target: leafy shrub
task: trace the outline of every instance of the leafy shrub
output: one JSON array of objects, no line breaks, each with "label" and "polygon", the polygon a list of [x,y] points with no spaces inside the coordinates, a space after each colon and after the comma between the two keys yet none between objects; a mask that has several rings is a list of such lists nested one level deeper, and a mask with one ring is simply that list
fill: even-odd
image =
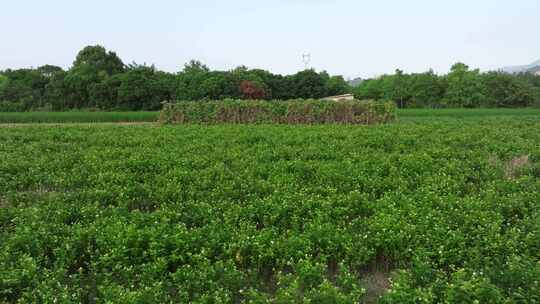
[{"label": "leafy shrub", "polygon": [[160,116],[160,121],[164,123],[206,123],[210,124],[221,123],[232,123],[236,124],[257,123],[302,124],[338,123],[355,124],[367,124],[391,121],[395,119],[395,106],[393,102],[368,101],[342,101],[336,102],[332,101],[306,100],[282,101],[259,101],[226,100],[222,101],[165,103]]},{"label": "leafy shrub", "polygon": [[26,107],[24,103],[22,102],[16,102],[4,101],[0,101],[0,112],[22,112],[26,110]]},{"label": "leafy shrub", "polygon": [[[540,123],[538,114],[510,116],[507,109],[504,116],[485,115],[449,120],[436,119],[361,127],[350,125],[180,125],[159,127],[106,125],[57,127],[29,126],[0,129],[0,303],[371,303],[377,301],[384,303],[540,303],[540,207],[540,185],[538,178]],[[526,154],[531,167],[512,178],[505,177],[505,163]],[[201,113],[212,113],[210,106]]]}]

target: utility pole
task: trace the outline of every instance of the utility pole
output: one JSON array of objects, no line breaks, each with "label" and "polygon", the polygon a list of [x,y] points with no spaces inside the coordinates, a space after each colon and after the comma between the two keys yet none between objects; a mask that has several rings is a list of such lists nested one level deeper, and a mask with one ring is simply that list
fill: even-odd
[{"label": "utility pole", "polygon": [[309,53],[304,53],[306,54],[302,54],[302,60],[304,64],[305,70],[309,69],[309,65],[311,61],[311,54]]}]

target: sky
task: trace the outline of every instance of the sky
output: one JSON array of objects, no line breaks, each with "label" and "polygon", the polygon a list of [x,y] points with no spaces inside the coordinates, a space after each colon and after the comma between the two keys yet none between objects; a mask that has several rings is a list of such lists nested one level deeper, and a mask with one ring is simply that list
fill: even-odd
[{"label": "sky", "polygon": [[361,77],[365,78],[393,72],[397,68],[410,72],[423,72],[431,68],[438,73],[446,73],[452,64],[459,61],[482,70],[497,69],[504,66],[526,64],[540,59],[540,41],[538,37],[540,21],[540,0],[455,0],[451,1],[423,0],[355,0],[228,0],[216,1],[206,0],[178,1],[100,0],[85,1],[75,0],[0,0],[0,69],[36,67],[47,63],[69,68],[79,50],[85,46],[99,44],[117,53],[126,64],[132,62],[154,64],[157,68],[171,72],[180,71],[185,63],[192,59],[200,60],[214,70],[228,70],[240,65],[270,70],[275,73],[290,74],[303,69],[302,54],[311,53],[310,67],[348,78]]}]

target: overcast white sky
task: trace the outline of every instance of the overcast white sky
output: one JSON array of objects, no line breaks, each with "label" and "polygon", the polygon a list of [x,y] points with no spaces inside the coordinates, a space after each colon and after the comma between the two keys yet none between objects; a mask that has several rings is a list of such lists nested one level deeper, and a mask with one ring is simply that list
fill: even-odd
[{"label": "overcast white sky", "polygon": [[417,0],[400,1],[396,0],[274,0],[270,1],[242,0],[215,1],[207,0],[178,1],[100,0],[87,1],[67,0],[0,0],[0,69],[29,67],[50,64],[69,67],[78,51],[86,45],[100,44],[116,52],[127,63],[132,62],[154,64],[160,69],[173,72],[180,70],[184,63],[192,59],[199,59],[214,69],[230,69],[240,65],[287,74],[303,69],[301,53],[311,52],[313,68],[348,77],[366,77],[393,72],[397,67],[409,72],[420,72],[433,68],[436,72],[445,73],[456,60],[484,70],[510,65],[525,64],[540,59],[540,0],[455,0],[451,1]]}]

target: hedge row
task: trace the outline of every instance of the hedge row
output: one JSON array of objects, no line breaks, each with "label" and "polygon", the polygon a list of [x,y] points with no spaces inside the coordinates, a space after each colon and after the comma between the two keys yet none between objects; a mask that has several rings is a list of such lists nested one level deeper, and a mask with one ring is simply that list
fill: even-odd
[{"label": "hedge row", "polygon": [[272,101],[223,100],[225,101],[207,101],[165,103],[160,115],[160,123],[200,123],[209,124],[222,123],[243,124],[260,123],[297,124],[322,124],[327,123],[360,124],[382,123],[392,121],[396,118],[396,107],[393,102],[373,101],[344,101],[308,100]]}]

